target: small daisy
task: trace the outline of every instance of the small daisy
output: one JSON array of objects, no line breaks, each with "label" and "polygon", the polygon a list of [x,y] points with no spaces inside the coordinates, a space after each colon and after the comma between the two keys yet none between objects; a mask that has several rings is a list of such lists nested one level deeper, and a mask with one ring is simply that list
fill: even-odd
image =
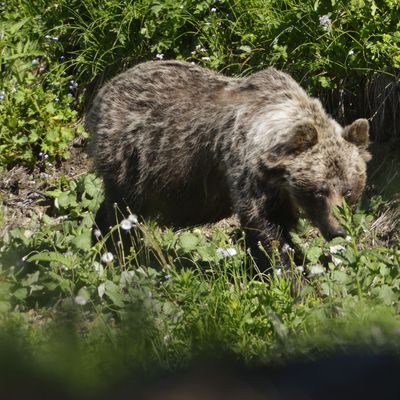
[{"label": "small daisy", "polygon": [[25,230],[24,233],[24,237],[28,239],[32,237],[33,233],[31,230]]},{"label": "small daisy", "polygon": [[324,15],[320,17],[319,16],[319,21],[321,25],[326,26],[328,26],[331,22],[331,21],[329,17],[330,16]]},{"label": "small daisy", "polygon": [[345,247],[344,246],[339,244],[340,245],[336,245],[332,246],[329,248],[331,253],[335,254],[342,253],[345,249]]},{"label": "small daisy", "polygon": [[129,231],[132,227],[133,226],[132,222],[128,219],[123,219],[120,224],[121,228],[122,229],[126,231]]},{"label": "small daisy", "polygon": [[94,233],[94,235],[97,239],[101,237],[102,235],[100,230],[99,229],[95,229],[93,233]]},{"label": "small daisy", "polygon": [[128,220],[133,224],[138,224],[138,219],[137,215],[133,214],[131,214],[128,216]]},{"label": "small daisy", "polygon": [[110,252],[106,252],[108,253],[104,253],[101,258],[102,261],[107,264],[112,262],[114,258],[113,254]]},{"label": "small daisy", "polygon": [[82,306],[86,304],[87,302],[87,301],[83,296],[79,295],[75,297],[75,303],[79,305],[83,305]]},{"label": "small daisy", "polygon": [[221,248],[218,248],[216,251],[216,253],[220,256],[224,257],[224,258],[228,257],[232,257],[236,255],[237,253],[236,249],[234,248],[229,248],[225,249]]}]

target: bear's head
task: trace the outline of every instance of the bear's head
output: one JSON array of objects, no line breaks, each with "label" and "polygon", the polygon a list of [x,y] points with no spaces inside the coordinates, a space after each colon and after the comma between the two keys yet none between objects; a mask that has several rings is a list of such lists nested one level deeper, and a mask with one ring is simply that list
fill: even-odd
[{"label": "bear's head", "polygon": [[299,123],[292,129],[288,139],[270,151],[269,164],[283,171],[283,180],[285,188],[296,205],[303,209],[308,218],[317,226],[326,240],[339,236],[345,236],[345,231],[339,224],[333,214],[334,207],[342,205],[344,200],[351,205],[357,201],[365,188],[366,180],[366,163],[371,157],[367,150],[369,142],[369,125],[367,119],[358,119],[350,125],[343,128],[333,120],[322,126],[315,126],[311,121]]}]

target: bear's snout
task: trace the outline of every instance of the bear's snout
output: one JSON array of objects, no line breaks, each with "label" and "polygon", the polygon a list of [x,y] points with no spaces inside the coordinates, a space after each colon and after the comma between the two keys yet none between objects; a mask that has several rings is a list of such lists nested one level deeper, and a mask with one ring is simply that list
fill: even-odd
[{"label": "bear's snout", "polygon": [[334,238],[339,237],[345,238],[346,236],[346,231],[340,226],[339,226],[327,230],[323,235],[328,242]]}]

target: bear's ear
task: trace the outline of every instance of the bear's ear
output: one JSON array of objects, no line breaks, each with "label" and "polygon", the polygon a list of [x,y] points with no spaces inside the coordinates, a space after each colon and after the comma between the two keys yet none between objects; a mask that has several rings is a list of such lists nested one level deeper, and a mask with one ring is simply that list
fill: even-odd
[{"label": "bear's ear", "polygon": [[269,152],[268,156],[268,160],[271,165],[277,164],[287,159],[288,157],[295,156],[313,147],[318,141],[318,133],[314,125],[310,122],[304,122],[293,125],[290,134],[284,142],[276,144]]},{"label": "bear's ear", "polygon": [[359,148],[361,155],[365,161],[371,160],[371,156],[367,150],[369,143],[369,123],[367,119],[356,119],[352,124],[345,127],[343,131],[343,138],[349,142],[355,145]]},{"label": "bear's ear", "polygon": [[365,149],[369,146],[369,123],[367,119],[356,119],[352,124],[345,127],[343,131],[343,137],[344,139],[360,148]]}]

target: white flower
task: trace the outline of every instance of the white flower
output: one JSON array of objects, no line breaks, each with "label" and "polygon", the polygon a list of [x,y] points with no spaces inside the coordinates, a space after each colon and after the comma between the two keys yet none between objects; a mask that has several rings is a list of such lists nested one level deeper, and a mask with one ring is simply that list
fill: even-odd
[{"label": "white flower", "polygon": [[169,335],[165,335],[163,339],[166,344],[167,342],[167,344],[171,341],[171,337]]},{"label": "white flower", "polygon": [[298,272],[303,273],[304,271],[304,267],[302,266],[297,266],[296,269]]},{"label": "white flower", "polygon": [[40,59],[36,58],[32,60],[32,65],[36,65],[39,64],[39,60]]},{"label": "white flower", "polygon": [[337,257],[333,256],[331,256],[332,261],[335,266],[337,266],[341,264],[342,264],[343,261]]},{"label": "white flower", "polygon": [[222,257],[232,257],[236,255],[237,253],[236,249],[234,248],[229,248],[225,249],[221,248],[219,248],[216,250],[216,254]]},{"label": "white flower", "polygon": [[79,305],[83,305],[82,306],[86,304],[87,302],[87,298],[86,300],[83,296],[79,295],[75,297],[75,303]]},{"label": "white flower", "polygon": [[352,48],[348,53],[349,56],[354,55],[354,51]]},{"label": "white flower", "polygon": [[283,269],[279,268],[277,270],[276,268],[275,275],[278,276],[282,276],[282,270]]},{"label": "white flower", "polygon": [[25,230],[24,232],[24,236],[27,240],[28,239],[32,237],[33,233],[31,230]]},{"label": "white flower", "polygon": [[101,260],[105,263],[111,263],[113,261],[114,257],[112,253],[111,252],[107,252],[102,255]]},{"label": "white flower", "polygon": [[94,231],[94,235],[97,239],[101,237],[101,235],[102,235],[100,230],[99,229],[95,229]]},{"label": "white flower", "polygon": [[138,219],[137,215],[133,214],[130,214],[127,219],[133,224],[138,224]]},{"label": "white flower", "polygon": [[210,60],[210,57],[206,56],[201,58],[203,59],[201,60],[208,61]]},{"label": "white flower", "polygon": [[330,16],[324,15],[320,17],[319,16],[319,21],[321,25],[326,26],[328,26],[331,22],[331,21],[329,17]]},{"label": "white flower", "polygon": [[163,60],[164,56],[164,54],[162,53],[158,53],[157,55],[156,53],[156,58],[160,60]]},{"label": "white flower", "polygon": [[129,219],[123,219],[120,224],[121,228],[122,229],[126,231],[129,231],[132,227],[133,226],[132,223]]},{"label": "white flower", "polygon": [[214,7],[212,7],[211,10],[212,13],[216,13],[217,11],[218,10]]},{"label": "white flower", "polygon": [[330,252],[334,254],[342,253],[345,249],[345,247],[344,246],[339,244],[340,245],[335,245],[330,247]]},{"label": "white flower", "polygon": [[98,294],[100,298],[102,298],[105,292],[105,283],[101,283],[98,287]]}]

